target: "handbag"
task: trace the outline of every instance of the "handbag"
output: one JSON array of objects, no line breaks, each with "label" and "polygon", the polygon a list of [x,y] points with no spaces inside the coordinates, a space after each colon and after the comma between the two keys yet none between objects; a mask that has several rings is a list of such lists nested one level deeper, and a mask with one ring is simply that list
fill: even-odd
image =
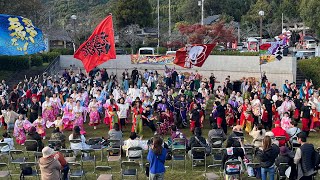
[{"label": "handbag", "polygon": [[206,155],[210,155],[211,154],[211,150],[212,150],[210,146],[207,145],[209,144],[206,144],[202,143],[195,135],[195,139],[199,142],[201,146],[205,148],[205,153]]}]

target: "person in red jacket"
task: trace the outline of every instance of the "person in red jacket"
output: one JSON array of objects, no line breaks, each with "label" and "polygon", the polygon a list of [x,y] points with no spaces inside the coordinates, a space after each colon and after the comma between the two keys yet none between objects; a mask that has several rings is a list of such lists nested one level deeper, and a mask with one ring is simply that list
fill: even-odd
[{"label": "person in red jacket", "polygon": [[273,131],[275,137],[280,136],[284,136],[285,138],[285,140],[279,140],[279,147],[284,146],[285,146],[286,142],[289,141],[290,137],[289,136],[284,129],[282,129],[280,120],[278,120],[274,122],[275,126],[272,130],[272,133]]}]

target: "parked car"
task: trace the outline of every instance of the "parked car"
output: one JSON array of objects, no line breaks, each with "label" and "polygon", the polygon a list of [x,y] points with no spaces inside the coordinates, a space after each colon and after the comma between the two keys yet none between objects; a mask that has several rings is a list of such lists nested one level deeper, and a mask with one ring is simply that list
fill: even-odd
[{"label": "parked car", "polygon": [[306,49],[315,49],[316,47],[316,41],[313,39],[307,39],[309,40],[305,40]]},{"label": "parked car", "polygon": [[139,55],[154,55],[155,49],[150,47],[141,47],[143,48],[139,48]]},{"label": "parked car", "polygon": [[301,50],[294,53],[296,54],[294,56],[298,59],[296,60],[305,59],[310,59],[314,57],[315,57],[315,51],[305,50]]},{"label": "parked car", "polygon": [[127,55],[127,52],[123,49],[118,49],[117,47],[116,51],[116,55]]},{"label": "parked car", "polygon": [[175,56],[176,55],[176,51],[166,51],[166,55]]}]

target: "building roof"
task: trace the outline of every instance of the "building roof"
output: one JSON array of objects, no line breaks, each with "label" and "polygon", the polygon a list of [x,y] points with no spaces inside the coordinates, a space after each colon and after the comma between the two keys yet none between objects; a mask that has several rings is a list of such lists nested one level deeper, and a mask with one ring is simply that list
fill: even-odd
[{"label": "building roof", "polygon": [[70,36],[68,34],[66,30],[61,30],[63,29],[59,30],[60,29],[56,30],[58,29],[54,30],[53,30],[46,33],[46,35],[49,39],[50,40],[54,40],[69,41],[71,42],[72,40]]},{"label": "building roof", "polygon": [[220,15],[212,15],[214,16],[209,16],[205,18],[204,18],[203,22],[204,20],[204,25],[209,25],[214,23],[220,20]]}]

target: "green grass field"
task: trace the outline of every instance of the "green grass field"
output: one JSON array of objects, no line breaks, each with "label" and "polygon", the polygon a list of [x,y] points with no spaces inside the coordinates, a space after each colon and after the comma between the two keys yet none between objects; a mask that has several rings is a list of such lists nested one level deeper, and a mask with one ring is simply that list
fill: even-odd
[{"label": "green grass field", "polygon": [[[204,167],[196,167],[194,171],[192,171],[191,166],[191,161],[187,156],[187,169],[185,174],[184,171],[183,162],[175,162],[174,166],[174,170],[171,170],[171,161],[166,161],[166,166],[169,166],[165,174],[165,179],[172,180],[181,178],[185,179],[189,179],[196,180],[205,179],[204,172],[196,172],[197,170],[202,171]],[[92,137],[106,137],[109,129],[106,125],[102,124],[98,126],[96,130],[86,124],[89,122],[86,122],[85,129],[87,133],[86,138],[88,139]],[[84,170],[87,172],[86,177],[90,180],[96,179],[96,177],[93,173],[93,163],[86,163],[84,166]],[[119,163],[112,163],[111,161],[110,165],[112,168],[113,179],[120,179],[120,167]],[[319,133],[311,132],[308,141],[312,143],[318,148],[320,146],[319,137]],[[208,115],[204,124],[203,132],[203,136],[207,139],[207,134],[211,127],[209,124],[208,119]],[[148,127],[144,127],[144,134],[143,139],[150,139],[153,135],[152,131]],[[130,132],[131,128],[131,124],[129,124],[123,129],[124,139],[128,139]],[[102,162],[100,160],[100,152],[96,152],[97,165],[107,165],[106,160]],[[53,129],[52,127],[51,129],[47,129],[47,139],[43,141],[47,146],[47,142]],[[251,143],[252,139],[246,132],[245,140],[245,144]],[[181,129],[187,136],[188,138],[192,136],[191,132],[187,129]],[[139,179],[147,179],[144,173],[140,169],[139,174]],[[212,159],[210,155],[207,159],[207,165],[212,164]],[[144,153],[144,165],[147,161],[146,158],[147,154],[146,150]],[[71,133],[71,131],[67,131],[63,133],[68,137]],[[18,171],[14,169],[12,165],[9,167],[14,171],[12,172],[18,174]],[[20,149],[22,150],[25,148],[22,146],[16,146],[16,149]],[[218,171],[211,169],[207,168],[207,172]],[[13,179],[19,179],[19,176],[15,175],[17,176],[13,176]],[[212,106],[210,104],[208,111],[209,113]],[[231,134],[231,129],[228,129],[228,134]],[[34,159],[31,155],[30,161],[34,161]],[[121,159],[126,161],[126,156]],[[1,127],[0,133],[2,134],[3,130]],[[243,179],[247,179],[244,174]],[[167,139],[168,135],[163,138]],[[68,140],[66,145],[69,146]],[[104,159],[107,157],[103,157]],[[212,101],[209,102],[212,103]]]}]

